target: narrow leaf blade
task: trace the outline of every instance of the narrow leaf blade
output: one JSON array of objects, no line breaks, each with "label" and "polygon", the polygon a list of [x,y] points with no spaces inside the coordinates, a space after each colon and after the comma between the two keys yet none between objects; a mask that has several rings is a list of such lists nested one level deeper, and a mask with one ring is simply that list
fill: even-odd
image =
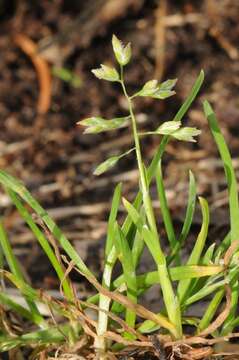
[{"label": "narrow leaf blade", "polygon": [[[201,229],[191,254],[187,262],[187,265],[197,265],[200,259],[202,251],[203,251],[208,232],[209,222],[209,210],[208,205],[206,200],[202,198],[199,198],[202,212],[202,218],[203,216]],[[191,281],[189,280],[183,280],[179,282],[177,291],[180,302],[183,302],[185,298],[187,295],[187,293],[190,288]]]}]

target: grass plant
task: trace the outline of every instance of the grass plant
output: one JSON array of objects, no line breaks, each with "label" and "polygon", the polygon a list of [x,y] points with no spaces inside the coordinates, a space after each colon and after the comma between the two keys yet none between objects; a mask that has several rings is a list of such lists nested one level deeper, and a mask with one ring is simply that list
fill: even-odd
[{"label": "grass plant", "polygon": [[[132,132],[132,148],[119,155],[112,156],[96,167],[94,175],[100,175],[115,166],[122,157],[134,152],[139,174],[139,190],[134,201],[130,202],[122,196],[122,184],[118,184],[114,190],[106,237],[104,266],[101,284],[83,261],[78,253],[48,214],[20,181],[2,170],[0,172],[0,183],[23,219],[35,236],[54,269],[59,279],[59,285],[65,301],[58,301],[51,297],[43,290],[34,289],[28,282],[14,253],[4,226],[4,218],[0,223],[0,264],[1,288],[0,299],[1,309],[15,313],[29,323],[29,331],[10,331],[11,326],[3,315],[0,327],[0,351],[8,351],[28,346],[35,346],[34,357],[38,358],[43,350],[51,345],[56,347],[63,343],[73,345],[85,334],[93,340],[93,349],[100,360],[108,358],[108,354],[121,346],[133,345],[154,347],[154,342],[146,335],[155,331],[162,339],[166,338],[168,343],[164,343],[165,348],[170,347],[172,357],[177,346],[183,355],[188,356],[188,348],[184,344],[194,344],[195,334],[202,347],[209,341],[213,345],[213,339],[222,336],[229,338],[239,322],[238,305],[238,285],[239,209],[237,183],[230,154],[211,106],[206,100],[204,104],[204,112],[224,166],[228,190],[230,227],[227,236],[220,242],[208,245],[207,239],[210,222],[209,206],[205,198],[196,196],[196,183],[193,173],[189,172],[189,183],[188,200],[184,221],[180,234],[176,231],[168,204],[163,177],[162,160],[167,144],[171,141],[195,142],[201,130],[183,125],[183,119],[198,93],[204,80],[204,74],[202,70],[193,86],[189,95],[172,120],[157,124],[154,130],[146,132],[140,131],[134,107],[135,98],[151,97],[161,102],[175,94],[176,78],[159,83],[155,80],[150,80],[134,94],[129,95],[124,78],[124,69],[131,59],[131,44],[124,45],[114,34],[112,41],[113,50],[119,69],[105,65],[91,71],[97,78],[116,83],[121,89],[128,107],[128,113],[124,116],[107,120],[99,116],[90,117],[79,122],[85,129],[85,133],[92,134],[115,130],[127,126]],[[95,287],[95,295],[83,302],[79,299],[68,275],[73,267]],[[189,235],[197,202],[200,206],[202,217],[201,228],[187,260],[183,259],[182,250]],[[162,304],[160,313],[154,313],[140,304],[141,297],[156,283],[161,287],[157,298]],[[153,181],[155,180],[163,224],[168,242],[166,249],[162,244],[150,190]],[[141,138],[147,136],[158,136],[159,146],[149,166],[144,161]],[[145,247],[150,251],[154,264],[155,270],[139,274],[139,268]],[[187,311],[192,305],[203,300],[208,304],[202,317],[197,316],[191,317],[187,316]],[[19,304],[8,292],[9,283],[16,287],[24,300],[26,305]],[[125,219],[121,225],[118,221],[118,210],[122,202],[125,209]],[[40,312],[39,303],[45,304],[49,309],[51,316],[47,317]],[[117,278],[113,278],[113,271],[117,263],[121,263],[121,273]],[[87,315],[87,307],[98,313],[96,321]],[[186,326],[191,325],[191,333],[188,335]],[[61,249],[67,254],[67,258],[60,255]],[[60,324],[54,319],[61,317]],[[219,306],[225,304],[223,310]]]}]

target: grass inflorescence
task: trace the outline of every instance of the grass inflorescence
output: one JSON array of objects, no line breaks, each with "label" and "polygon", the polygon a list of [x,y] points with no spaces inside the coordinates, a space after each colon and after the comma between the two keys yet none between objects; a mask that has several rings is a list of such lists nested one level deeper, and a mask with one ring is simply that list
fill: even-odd
[{"label": "grass inflorescence", "polygon": [[[112,156],[96,167],[94,174],[99,175],[114,167],[120,159],[134,152],[139,174],[139,192],[132,203],[122,196],[122,184],[118,184],[114,190],[105,245],[105,255],[102,282],[98,282],[95,275],[85,264],[78,253],[48,214],[20,181],[3,171],[0,171],[0,183],[23,219],[29,227],[47,256],[59,279],[59,286],[65,301],[57,300],[49,296],[46,292],[35,289],[29,284],[13,251],[2,221],[0,223],[0,267],[1,285],[0,300],[2,316],[0,331],[0,352],[29,346],[34,347],[32,358],[37,358],[51,345],[53,350],[66,343],[72,348],[81,341],[81,353],[86,357],[93,351],[99,359],[106,359],[129,346],[150,349],[157,353],[157,341],[161,344],[164,352],[173,358],[179,356],[183,358],[200,358],[199,349],[202,353],[201,359],[214,351],[212,346],[221,339],[228,339],[236,335],[233,331],[239,324],[238,304],[239,208],[236,176],[233,169],[231,157],[211,105],[207,101],[203,102],[204,112],[224,166],[228,189],[230,226],[228,233],[222,241],[209,246],[207,242],[208,230],[210,223],[209,207],[206,199],[202,197],[197,198],[196,183],[193,173],[189,172],[189,184],[188,201],[183,225],[179,235],[175,230],[167,200],[163,177],[162,160],[167,145],[171,140],[195,142],[201,130],[183,125],[183,119],[198,93],[204,80],[204,74],[202,70],[193,86],[189,95],[171,121],[163,122],[154,130],[140,133],[133,103],[134,99],[140,97],[150,97],[161,101],[175,94],[176,78],[159,83],[155,80],[150,80],[134,94],[129,95],[124,79],[124,69],[131,59],[131,44],[125,45],[114,35],[112,41],[114,54],[120,70],[106,65],[92,71],[97,78],[117,83],[121,89],[128,106],[128,115],[107,120],[99,116],[90,117],[79,122],[85,129],[85,133],[92,134],[116,130],[122,127],[128,127],[132,132],[132,147],[122,154]],[[92,284],[96,291],[95,295],[83,301],[79,299],[68,276],[72,269],[76,270]],[[183,261],[182,250],[190,232],[197,203],[200,207],[202,215],[201,227],[190,254],[187,259]],[[155,180],[163,223],[168,242],[167,252],[163,247],[149,189]],[[157,298],[162,305],[160,313],[155,313],[140,304],[141,297],[156,283],[161,287]],[[140,138],[151,135],[159,137],[159,146],[149,166],[145,165]],[[4,310],[9,310],[29,323],[29,332],[15,330],[4,315]],[[150,253],[154,263],[154,271],[138,273],[145,247]],[[203,300],[207,305],[202,316],[188,316],[187,312],[192,305]],[[25,301],[24,306],[9,295],[6,285],[10,283],[16,287]],[[118,223],[118,210],[122,203],[125,210],[125,219],[123,223]],[[121,273],[117,278],[113,278],[113,272],[117,263],[121,263]],[[51,316],[46,316],[41,312],[39,304],[47,305]],[[97,321],[90,316],[87,309],[97,313]],[[60,256],[61,248],[68,257]],[[85,350],[85,335],[89,350]],[[190,336],[186,331],[191,326]],[[9,270],[5,270],[6,263]],[[198,353],[193,355],[194,349]]]}]

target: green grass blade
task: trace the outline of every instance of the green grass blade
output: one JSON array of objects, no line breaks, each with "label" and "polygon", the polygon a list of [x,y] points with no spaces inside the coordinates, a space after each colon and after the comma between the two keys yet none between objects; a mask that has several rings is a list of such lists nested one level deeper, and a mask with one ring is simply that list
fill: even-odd
[{"label": "green grass blade", "polygon": [[12,190],[20,196],[36,213],[41,219],[51,232],[71,259],[83,274],[90,277],[93,275],[80,257],[79,255],[63,233],[62,233],[60,229],[56,224],[50,217],[47,212],[41,206],[32,196],[22,183],[12,176],[8,174],[4,171],[0,170],[0,183],[4,186]]},{"label": "green grass blade", "polygon": [[145,245],[142,235],[137,231],[135,235],[132,250],[132,260],[135,268],[137,268],[137,266],[139,262],[141,256]]},{"label": "green grass blade", "polygon": [[124,198],[123,199],[123,204],[128,213],[129,217],[130,215],[131,220],[135,225],[137,229],[140,233],[142,233],[142,229],[144,225],[142,218],[139,213],[137,209],[128,201]]},{"label": "green grass blade", "polygon": [[[5,256],[9,267],[11,271],[20,281],[25,282],[25,280],[18,262],[14,254],[12,249],[8,238],[2,223],[0,220],[0,244],[3,250],[3,252]],[[32,314],[35,323],[39,324],[38,325],[42,324],[44,327],[44,320],[40,313],[39,312],[37,307],[34,301],[26,297],[26,301]]]},{"label": "green grass blade", "polygon": [[150,320],[147,320],[145,321],[139,326],[137,330],[141,333],[146,334],[154,332],[160,329],[160,326],[158,325],[154,322]]},{"label": "green grass blade", "polygon": [[181,121],[184,116],[190,107],[192,103],[196,97],[201,87],[204,80],[204,72],[205,71],[201,70],[199,75],[195,82],[191,91],[189,95],[185,101],[182,105],[177,113],[174,118],[173,121]]},{"label": "green grass blade", "polygon": [[[40,303],[49,304],[53,310],[60,315],[65,316],[69,318],[69,312],[64,308],[57,303],[59,302],[52,301],[48,296],[44,297],[42,292],[37,290],[36,290],[13,274],[5,270],[0,270],[0,275],[4,276],[4,277],[14,285],[26,299],[30,299],[32,301],[38,302]],[[36,319],[34,322],[36,323]]]},{"label": "green grass blade", "polygon": [[68,335],[71,330],[70,324],[64,324],[56,327],[55,326],[48,329],[36,331],[24,334],[20,336],[15,337],[7,336],[0,336],[0,352],[8,351],[18,346],[34,345],[38,345],[38,346],[51,344],[62,343],[66,341]]},{"label": "green grass blade", "polygon": [[166,263],[164,255],[162,251],[159,243],[157,238],[154,234],[147,226],[148,225],[144,225],[142,229],[142,235],[147,246],[157,266],[160,265],[166,265]]},{"label": "green grass blade", "polygon": [[177,281],[186,279],[199,278],[213,275],[218,274],[224,270],[223,266],[215,265],[208,266],[192,265],[184,265],[186,266],[182,266],[171,268],[169,270],[170,275],[173,281]]},{"label": "green grass blade", "polygon": [[[199,199],[201,207],[202,213],[202,224],[201,229],[191,254],[187,262],[187,265],[196,265],[199,263],[201,255],[205,245],[206,238],[207,238],[209,222],[209,211],[208,204],[206,200],[200,197]],[[190,289],[191,281],[189,280],[181,280],[178,285],[178,289],[177,291],[180,302],[180,303],[184,302],[185,298],[187,294]]]},{"label": "green grass blade", "polygon": [[[217,281],[220,277],[221,279],[221,274],[217,275],[216,275],[208,280],[203,288],[201,289],[195,294],[187,298],[187,299],[184,304],[185,305],[187,306],[197,301],[198,301],[214,292],[214,291],[219,290],[219,292],[223,289],[219,289],[221,288],[226,284],[234,282],[238,275],[238,270],[236,269],[232,269],[228,275],[229,276],[225,277],[221,280]],[[209,304],[209,308],[211,306],[211,313],[212,315],[210,320],[210,322],[218,308],[212,306]],[[216,293],[214,297],[218,294]],[[213,300],[212,298],[212,304],[213,302],[214,298]]]},{"label": "green grass blade", "polygon": [[194,265],[186,265],[182,266],[171,268],[169,270],[170,275],[173,281],[177,281],[185,279],[199,278],[213,275],[218,274],[223,271],[224,271],[224,267],[219,265],[211,265],[206,266]]},{"label": "green grass blade", "polygon": [[[125,235],[126,236],[127,236],[129,242],[132,238],[133,238],[136,233],[136,227],[131,218],[128,214],[121,228]],[[134,208],[135,208],[138,212],[142,203],[142,195],[141,191],[139,191],[133,203]]]},{"label": "green grass blade", "polygon": [[204,265],[208,265],[210,264],[212,260],[214,255],[215,247],[216,244],[214,243],[210,245],[206,251],[202,259],[202,264]]},{"label": "green grass blade", "polygon": [[[0,247],[0,269],[3,269],[4,267],[4,255],[3,250],[1,244]],[[1,219],[0,222],[1,226],[3,226],[1,222]]]},{"label": "green grass blade", "polygon": [[0,270],[1,274],[8,279],[11,283],[15,285],[18,290],[25,296],[30,299],[37,300],[38,300],[38,298],[37,291],[34,289],[28,284],[23,281],[25,280],[23,280],[16,275],[12,273],[5,270]]},{"label": "green grass blade", "polygon": [[14,254],[10,243],[4,228],[3,225],[2,221],[0,221],[0,244],[8,264],[9,268],[13,274],[23,280],[24,278],[19,264]]},{"label": "green grass blade", "polygon": [[212,320],[222,300],[224,296],[224,288],[223,288],[216,292],[216,293],[213,298],[210,302],[202,318],[199,323],[198,328],[198,333],[199,333],[208,327]]},{"label": "green grass blade", "polygon": [[215,258],[220,254],[218,253],[225,253],[225,252],[229,247],[231,243],[231,234],[229,231],[228,233],[224,238],[222,241],[217,247],[215,251],[214,259]]},{"label": "green grass blade", "polygon": [[[215,247],[215,243],[213,243],[207,250],[202,258],[202,262],[201,260],[199,264],[208,266],[212,264],[212,260],[214,252]],[[207,280],[208,279],[203,278],[199,278],[192,281],[191,285],[191,289],[190,294],[193,294],[199,291],[205,284]]]},{"label": "green grass blade", "polygon": [[137,229],[142,235],[145,242],[158,268],[159,280],[161,287],[163,295],[165,307],[166,307],[169,319],[175,327],[175,331],[174,336],[177,337],[181,336],[181,324],[180,309],[178,305],[177,298],[174,294],[172,285],[169,276],[166,263],[166,259],[161,249],[160,244],[157,237],[142,221],[140,215],[133,205],[129,203],[126,199],[123,199],[123,203]]},{"label": "green grass blade", "polygon": [[230,217],[231,239],[231,243],[235,240],[239,240],[239,206],[236,175],[233,168],[231,156],[228,148],[224,138],[219,127],[215,114],[212,108],[208,102],[204,101],[203,105],[205,114],[207,118],[209,125],[211,131],[218,148],[219,153],[223,163],[225,173],[228,186],[229,200]]},{"label": "green grass blade", "polygon": [[122,188],[122,184],[118,184],[115,189],[112,201],[111,209],[108,221],[107,237],[106,242],[105,249],[105,253],[106,257],[108,256],[110,251],[111,251],[113,245],[114,235],[114,225],[117,217],[118,211],[120,205]]},{"label": "green grass blade", "polygon": [[[176,281],[188,279],[199,278],[210,276],[218,274],[223,271],[224,271],[224,267],[219,265],[210,265],[206,266],[194,265],[185,265],[183,266],[173,267],[168,269],[170,277],[172,281]],[[142,289],[146,289],[151,286],[159,283],[159,277],[157,271],[154,271],[143,274],[137,276],[137,287]],[[122,275],[115,280],[114,280],[113,284],[114,288],[120,287],[125,281],[124,276]]]},{"label": "green grass blade", "polygon": [[12,201],[15,205],[19,212],[21,216],[25,221],[28,225],[37,239],[40,245],[44,251],[52,265],[57,274],[60,281],[64,280],[62,283],[64,292],[66,297],[69,301],[73,301],[74,297],[72,290],[68,282],[64,277],[64,272],[61,266],[48,241],[42,232],[33,220],[31,215],[28,211],[23,205],[16,194],[11,190],[8,191],[10,197]]},{"label": "green grass blade", "polygon": [[196,184],[194,176],[192,172],[190,170],[189,175],[189,193],[187,206],[184,223],[179,237],[175,246],[170,255],[167,259],[168,264],[170,264],[174,259],[176,255],[177,255],[184,244],[187,237],[189,233],[192,223],[195,209],[196,201]]},{"label": "green grass blade", "polygon": [[[224,294],[224,289],[220,289],[213,297],[213,298],[209,304],[203,316],[198,325],[198,332],[200,332],[208,326],[213,318],[216,312],[218,307],[220,304]],[[191,297],[191,301],[196,301],[196,300],[199,295],[200,298],[200,292],[202,289],[202,299],[204,296],[203,291],[207,280],[203,278],[198,278],[192,286]],[[202,262],[203,265],[210,265],[213,258],[215,246],[215,243],[210,246],[209,247],[203,257]],[[212,285],[211,290],[215,291],[215,287],[213,288],[214,285]],[[190,303],[190,299],[188,299],[188,301],[187,305],[191,304]],[[210,287],[209,289],[206,290],[210,290]]]},{"label": "green grass blade", "polygon": [[[115,189],[112,201],[111,209],[108,221],[107,237],[106,241],[105,250],[105,261],[102,279],[102,285],[108,289],[110,289],[111,284],[112,272],[118,257],[118,256],[114,242],[115,234],[115,229],[114,227],[118,212],[118,209],[120,205],[122,186],[121,184],[118,184]],[[107,312],[109,312],[110,308],[111,299],[103,294],[99,294],[99,308],[105,311],[99,311],[97,329],[98,341],[103,343],[105,341],[102,336],[107,329],[108,325],[108,316]]]},{"label": "green grass blade", "polygon": [[[214,112],[210,104],[206,100],[203,104],[204,110],[206,116],[213,136],[218,148],[223,164],[228,187],[229,199],[230,223],[231,242],[239,240],[239,205],[237,185],[237,181],[235,173],[233,168],[231,156],[228,148],[224,138],[218,125],[218,122]],[[233,288],[232,297],[232,304],[231,311],[225,323],[223,331],[225,335],[225,328],[227,328],[228,333],[232,330],[228,324],[233,321],[238,302],[239,291],[238,286]]]},{"label": "green grass blade", "polygon": [[[208,327],[217,311],[225,294],[225,292],[224,287],[220,289],[219,289],[214,296],[210,302],[199,324],[198,329],[199,332],[203,330]],[[224,279],[225,284],[228,284],[230,281],[236,283],[237,281],[238,274],[238,270],[236,269],[232,269],[228,275],[228,279]],[[229,323],[232,328],[233,328],[233,322]],[[212,287],[217,284],[213,284],[209,286]],[[201,291],[204,291],[205,286]],[[190,299],[187,300],[190,301]]]},{"label": "green grass blade", "polygon": [[[150,231],[144,223],[143,224],[142,218],[139,213],[130,202],[123,198],[123,204],[140,234],[142,234],[143,237],[145,242],[149,249],[157,265],[158,264],[163,263],[164,255],[160,247],[160,244],[157,237]],[[148,233],[149,237],[146,237]]]},{"label": "green grass blade", "polygon": [[122,265],[123,269],[123,274],[127,287],[133,296],[135,296],[137,292],[137,286],[135,270],[134,265],[132,259],[132,255],[131,250],[122,231],[119,227],[117,223],[116,224],[116,235],[115,239],[116,247],[118,253],[118,257]]},{"label": "green grass blade", "polygon": [[[0,244],[0,269],[4,269],[4,256],[2,247]],[[0,291],[5,287],[4,280],[3,276],[1,274],[0,276]],[[0,221],[1,223],[1,219]]]},{"label": "green grass blade", "polygon": [[239,292],[238,288],[239,286],[239,282],[237,278],[236,281],[232,284],[231,285],[232,294],[231,299],[231,309],[230,313],[224,323],[222,328],[221,335],[224,336],[230,333],[234,330],[234,325],[233,325],[235,318],[236,314],[237,316],[238,302],[238,296]]},{"label": "green grass blade", "polygon": [[199,291],[195,294],[187,298],[185,302],[184,301],[184,306],[188,306],[206,297],[214,292],[220,288],[221,288],[226,284],[226,280],[224,279],[217,282],[207,286],[205,286]]},{"label": "green grass blade", "polygon": [[[115,240],[116,248],[118,253],[118,257],[122,265],[124,278],[127,288],[127,296],[133,303],[137,304],[137,284],[134,264],[133,262],[131,250],[128,244],[127,240],[116,222],[116,235]],[[135,327],[136,315],[132,310],[126,308],[126,314],[125,319],[128,325],[133,328]],[[132,338],[132,334],[126,334],[126,338]]]},{"label": "green grass blade", "polygon": [[235,328],[239,326],[239,317],[237,317],[232,321],[231,326],[233,328]]},{"label": "green grass blade", "polygon": [[169,209],[165,191],[162,174],[161,161],[159,161],[159,162],[156,174],[156,181],[157,189],[160,205],[160,207],[165,227],[167,235],[171,249],[175,247],[177,241],[170,212]]},{"label": "green grass blade", "polygon": [[182,333],[181,322],[181,317],[180,308],[177,296],[175,296],[166,263],[166,260],[163,254],[158,241],[153,232],[145,225],[144,225],[142,229],[142,235],[147,246],[149,250],[157,265],[158,271],[159,281],[162,291],[164,302],[165,307],[170,321],[174,324],[177,330],[176,337],[181,337]]},{"label": "green grass blade", "polygon": [[[27,310],[27,309],[16,302],[8,295],[4,292],[0,292],[0,304],[17,313],[22,317],[33,322],[34,324],[35,320],[35,317],[33,316],[31,311]],[[38,322],[35,324],[38,325]]]},{"label": "green grass blade", "polygon": [[[217,294],[222,296],[223,298],[224,293],[223,286],[228,283],[228,279],[224,279],[208,286],[206,286],[197,293],[187,299],[183,305],[183,309],[194,303],[203,299],[214,292],[220,289]],[[209,311],[210,309],[210,313],[205,314],[205,318],[203,317],[204,324],[202,321],[202,325],[204,325],[203,329],[207,327],[212,319],[215,313],[214,310],[214,304],[217,307],[216,301],[217,299],[215,295],[213,299],[208,308]],[[137,330],[143,333],[148,333],[157,330],[158,328],[154,322],[150,321],[145,321]],[[220,302],[222,298],[220,298],[219,300]]]}]

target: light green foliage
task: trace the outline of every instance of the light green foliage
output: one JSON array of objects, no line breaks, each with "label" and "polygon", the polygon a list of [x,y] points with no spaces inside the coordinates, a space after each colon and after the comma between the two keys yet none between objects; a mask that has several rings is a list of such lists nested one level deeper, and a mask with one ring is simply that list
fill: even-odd
[{"label": "light green foliage", "polygon": [[112,44],[114,53],[116,58],[118,62],[121,66],[125,66],[130,60],[131,56],[131,44],[129,43],[124,47],[121,41],[114,35],[113,34],[112,40]]},{"label": "light green foliage", "polygon": [[179,121],[168,121],[170,122],[165,122],[161,125],[159,126],[155,132],[156,133],[163,135],[171,135],[180,128],[181,124],[181,122]]},{"label": "light green foliage", "polygon": [[[0,304],[37,327],[31,332],[14,336],[5,329],[0,334],[0,351],[6,351],[15,347],[38,344],[45,347],[67,341],[73,345],[84,331],[85,319],[82,323],[71,282],[67,277],[59,252],[62,247],[70,260],[69,266],[75,267],[96,289],[96,294],[79,306],[82,312],[90,303],[98,305],[98,318],[94,346],[100,360],[104,359],[105,353],[112,344],[106,340],[105,333],[109,330],[123,337],[122,341],[141,340],[137,332],[146,333],[158,330],[168,334],[173,339],[182,339],[185,335],[184,324],[192,326],[197,334],[206,329],[214,321],[220,305],[225,299],[225,285],[233,289],[229,315],[216,331],[224,335],[232,331],[239,323],[237,310],[238,298],[238,248],[225,266],[224,257],[231,244],[239,238],[239,208],[236,178],[230,154],[213,111],[208,102],[204,103],[205,114],[224,166],[228,186],[230,218],[230,230],[223,241],[207,245],[207,238],[210,218],[207,201],[200,196],[199,200],[202,214],[201,228],[186,262],[181,251],[184,247],[191,229],[197,199],[196,194],[196,183],[193,173],[189,171],[189,189],[185,216],[181,231],[177,234],[168,203],[167,194],[163,178],[162,157],[169,141],[174,140],[195,142],[201,130],[183,126],[183,119],[199,91],[204,79],[204,73],[201,71],[189,95],[172,120],[155,125],[156,130],[140,133],[138,123],[133,104],[134,98],[152,97],[161,101],[175,94],[176,79],[164,81],[150,80],[131,97],[128,93],[124,78],[124,67],[131,59],[131,44],[124,45],[114,34],[112,41],[113,51],[120,70],[104,65],[92,71],[97,78],[115,82],[120,86],[128,107],[128,115],[107,120],[98,116],[87,118],[77,123],[85,128],[84,133],[93,134],[114,130],[131,125],[133,147],[119,155],[112,156],[96,167],[94,174],[99,175],[110,169],[123,157],[134,151],[139,173],[139,191],[134,201],[131,202],[122,197],[122,184],[117,184],[114,193],[108,223],[102,281],[100,286],[92,272],[83,261],[72,245],[47,213],[20,181],[0,169],[0,183],[23,219],[30,228],[52,265],[59,279],[65,298],[65,302],[54,301],[28,284],[12,248],[2,223],[0,223],[0,272],[1,281]],[[158,298],[162,305],[159,313],[155,314],[139,305],[142,295],[157,283],[160,287]],[[159,146],[148,169],[145,164],[140,137],[146,135],[159,135]],[[162,243],[150,191],[151,183],[155,179],[164,229],[168,242],[167,253]],[[209,301],[204,315],[187,318],[185,313],[193,303],[202,301]],[[56,326],[42,316],[38,308],[38,303],[43,303],[52,309],[57,319],[61,317],[61,325]],[[20,294],[26,301],[26,305],[19,304],[3,289],[5,279],[19,290]],[[151,255],[154,269],[143,273],[139,272],[142,254],[146,248]],[[122,201],[126,216],[122,224],[117,218]],[[121,271],[118,277],[113,277],[115,266],[118,262]],[[120,315],[121,320],[112,319],[110,314]],[[8,264],[9,271],[4,270],[4,261]],[[122,327],[122,320],[127,325]],[[51,242],[49,236],[55,240]]]},{"label": "light green foliage", "polygon": [[101,64],[101,68],[95,69],[92,70],[92,72],[98,79],[102,79],[113,82],[118,81],[119,81],[119,75],[116,69],[105,65]]},{"label": "light green foliage", "polygon": [[184,141],[195,142],[197,141],[193,138],[201,133],[201,131],[195,128],[185,127],[183,127],[173,133],[172,136],[179,140]]},{"label": "light green foliage", "polygon": [[120,156],[114,156],[109,158],[103,162],[98,166],[97,167],[94,172],[94,175],[100,175],[106,171],[111,168],[117,163],[120,158]]},{"label": "light green foliage", "polygon": [[133,151],[134,151],[135,148],[132,148],[124,153],[117,156],[113,156],[109,158],[99,165],[97,167],[94,172],[94,175],[100,175],[102,174],[111,168],[123,157],[127,155]]},{"label": "light green foliage", "polygon": [[157,99],[165,99],[175,94],[175,91],[171,89],[173,89],[177,81],[177,79],[171,79],[173,80],[168,80],[160,84],[159,85],[157,80],[151,80],[146,83],[141,90],[134,95],[134,96],[151,97]]},{"label": "light green foliage", "polygon": [[170,122],[165,122],[161,125],[154,131],[144,132],[145,133],[140,133],[138,134],[142,136],[149,135],[169,135],[178,140],[183,141],[191,142],[195,142],[197,141],[193,138],[201,134],[201,131],[196,128],[186,127],[181,127],[181,122],[179,121],[168,121]]},{"label": "light green foliage", "polygon": [[104,119],[100,117],[91,117],[78,122],[77,124],[80,125],[87,127],[84,133],[87,134],[99,133],[112,130],[117,129],[121,127],[127,123],[129,119],[129,117],[122,117],[116,118],[109,120]]}]

